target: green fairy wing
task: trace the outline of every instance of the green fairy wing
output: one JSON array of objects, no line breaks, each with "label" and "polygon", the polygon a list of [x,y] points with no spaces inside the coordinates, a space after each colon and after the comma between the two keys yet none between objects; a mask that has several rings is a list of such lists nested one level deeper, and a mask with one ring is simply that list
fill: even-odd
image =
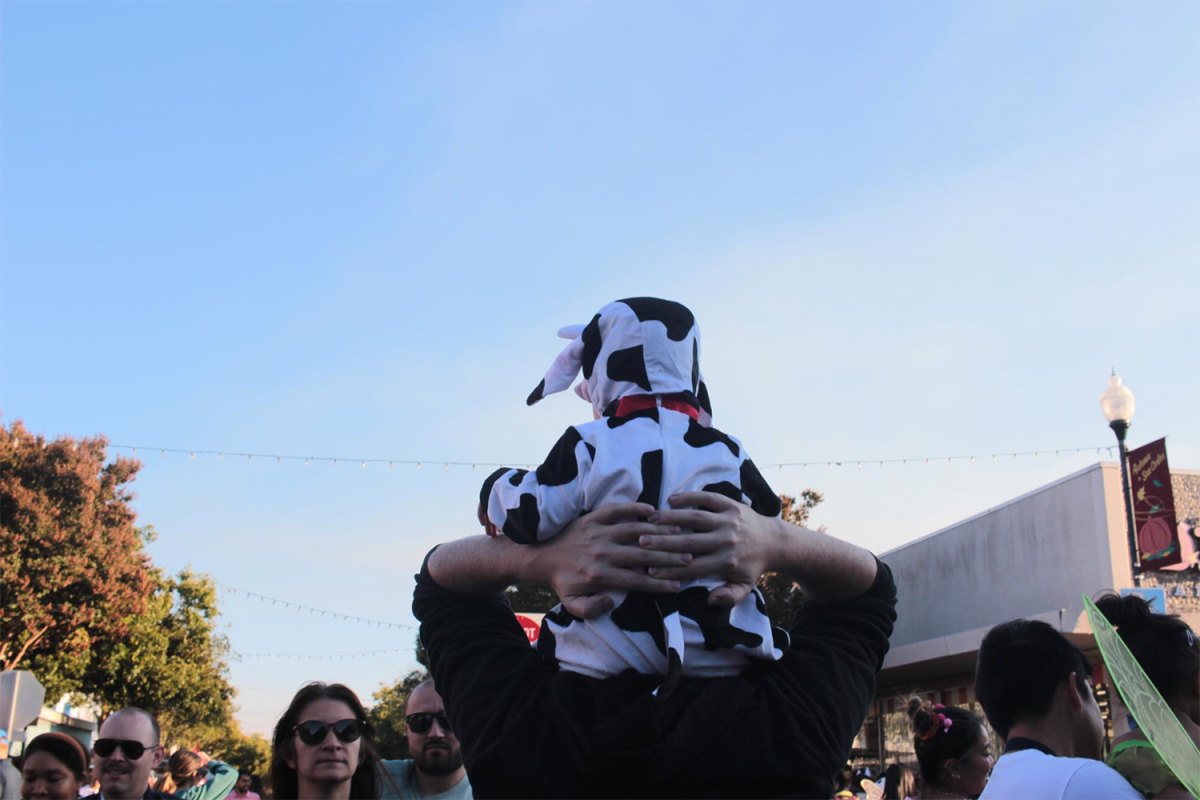
[{"label": "green fairy wing", "polygon": [[1088,597],[1084,595],[1085,606],[1097,642],[1108,671],[1126,706],[1137,721],[1141,731],[1170,768],[1192,794],[1200,797],[1200,752],[1111,624]]}]

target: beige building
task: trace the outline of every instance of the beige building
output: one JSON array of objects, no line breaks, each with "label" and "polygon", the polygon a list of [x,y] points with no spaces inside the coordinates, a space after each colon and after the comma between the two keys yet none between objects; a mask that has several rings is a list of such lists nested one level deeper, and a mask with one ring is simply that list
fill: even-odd
[{"label": "beige building", "polygon": [[[1133,587],[1118,464],[1097,463],[1020,497],[881,555],[894,573],[899,593],[898,620],[878,683],[877,699],[855,744],[854,762],[863,766],[915,761],[903,698],[916,692],[939,702],[967,707],[983,716],[973,692],[975,655],[986,632],[997,623],[1016,618],[1043,619],[1081,646],[1095,665],[1102,665],[1084,609],[1081,595]],[[1142,587],[1160,585],[1165,589],[1167,609],[1184,617],[1195,630],[1200,631],[1200,582],[1196,568],[1196,528],[1200,511],[1200,471],[1172,470],[1172,483],[1184,554],[1192,560],[1189,568],[1143,576]],[[1102,666],[1095,675],[1103,697],[1108,697]],[[1116,714],[1117,730],[1123,725],[1123,714]]]}]

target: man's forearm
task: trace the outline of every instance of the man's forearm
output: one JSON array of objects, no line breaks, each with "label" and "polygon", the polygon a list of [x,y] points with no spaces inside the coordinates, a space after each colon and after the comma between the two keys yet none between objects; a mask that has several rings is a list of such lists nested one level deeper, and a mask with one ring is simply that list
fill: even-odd
[{"label": "man's forearm", "polygon": [[527,579],[531,548],[516,544],[504,536],[492,537],[478,535],[442,544],[430,556],[428,564],[430,575],[444,589],[477,596],[490,596],[499,594],[510,585]]},{"label": "man's forearm", "polygon": [[777,518],[769,569],[793,578],[807,597],[818,602],[837,602],[852,599],[861,595],[871,586],[876,577],[877,567],[875,558],[869,551],[819,532],[797,526]]}]

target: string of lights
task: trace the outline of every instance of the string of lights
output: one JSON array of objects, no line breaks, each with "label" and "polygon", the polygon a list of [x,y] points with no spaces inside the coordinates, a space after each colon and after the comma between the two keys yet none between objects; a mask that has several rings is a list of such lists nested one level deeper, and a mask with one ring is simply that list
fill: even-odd
[{"label": "string of lights", "polygon": [[365,624],[371,626],[401,630],[416,630],[416,626],[378,620],[311,607],[306,605],[264,595],[217,582],[217,586],[227,593],[236,593],[253,599],[257,599],[264,604],[268,602],[273,606],[281,606],[285,609],[293,609],[301,613],[306,612],[312,615],[316,615]]},{"label": "string of lights", "polygon": [[233,651],[237,657],[246,659],[251,658],[275,658],[295,660],[334,660],[355,659],[387,654],[408,653],[415,652],[415,648],[397,648],[350,652],[321,653],[317,652],[304,653],[286,652],[242,653]]},{"label": "string of lights", "polygon": [[[479,461],[421,460],[398,458],[380,458],[308,456],[281,454],[154,447],[114,444],[109,444],[109,448],[131,451],[132,456],[141,451],[165,456],[169,453],[188,455],[190,460],[195,460],[197,455],[216,456],[219,461],[227,457],[244,458],[249,461],[301,462],[307,467],[314,462],[328,463],[335,467],[341,464],[355,464],[364,470],[370,465],[380,465],[392,469],[397,465],[410,466],[420,469],[427,464],[448,470],[452,467],[490,467],[515,466],[521,462],[500,463]],[[861,469],[864,465],[882,468],[886,465],[921,466],[959,462],[970,463],[1016,459],[1024,457],[1060,457],[1064,455],[1082,456],[1084,452],[1107,453],[1112,456],[1113,446],[1087,446],[1080,447],[1047,448],[1036,450],[896,458],[848,458],[814,461],[772,462],[758,465],[763,469],[770,468],[782,469],[797,467],[804,469],[824,467],[830,470],[852,465]]]}]

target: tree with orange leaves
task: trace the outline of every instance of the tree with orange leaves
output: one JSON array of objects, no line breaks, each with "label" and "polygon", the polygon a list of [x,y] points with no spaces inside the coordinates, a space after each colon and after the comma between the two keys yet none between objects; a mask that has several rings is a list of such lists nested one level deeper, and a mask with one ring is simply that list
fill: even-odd
[{"label": "tree with orange leaves", "polygon": [[0,427],[0,670],[26,667],[40,656],[52,655],[57,670],[74,674],[38,675],[52,697],[58,689],[68,689],[87,664],[89,652],[97,643],[116,640],[127,634],[130,618],[143,612],[153,584],[141,537],[134,526],[135,514],[130,505],[133,496],[128,487],[141,465],[138,461],[119,457],[105,464],[107,440],[103,437],[76,439],[65,437],[53,441],[29,433],[19,420],[9,428]]}]

